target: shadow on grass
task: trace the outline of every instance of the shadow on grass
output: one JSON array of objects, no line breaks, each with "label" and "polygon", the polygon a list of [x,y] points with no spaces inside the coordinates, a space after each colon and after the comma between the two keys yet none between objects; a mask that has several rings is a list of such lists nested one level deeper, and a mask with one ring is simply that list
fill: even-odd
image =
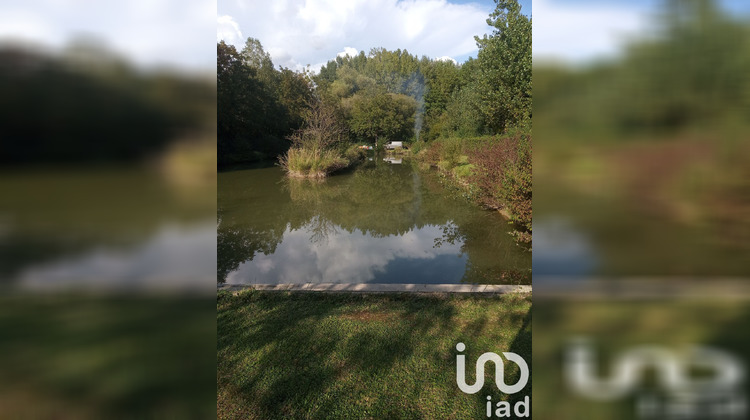
[{"label": "shadow on grass", "polygon": [[212,342],[215,332],[212,316],[214,312],[213,299],[201,297],[175,297],[58,295],[14,295],[0,297],[0,418],[53,418],[58,419],[205,418],[212,415],[215,392],[212,383],[215,367],[211,356],[214,352]]},{"label": "shadow on grass", "polygon": [[[525,397],[529,397],[528,407],[524,410],[519,407],[522,413],[526,411],[531,419],[531,349],[532,345],[531,328],[531,307],[524,313],[514,313],[507,315],[503,315],[506,323],[513,325],[520,325],[516,332],[510,345],[506,346],[495,345],[489,348],[481,348],[472,353],[467,350],[466,375],[467,384],[473,384],[475,380],[475,362],[482,353],[490,351],[501,355],[504,362],[504,382],[509,386],[517,383],[520,378],[520,371],[517,365],[513,362],[508,361],[506,357],[502,356],[502,352],[512,352],[518,354],[526,361],[529,368],[529,376],[528,381],[522,390],[511,395],[501,393],[495,383],[495,368],[493,363],[485,364],[485,380],[483,388],[473,396],[476,405],[481,411],[480,417],[476,416],[472,418],[487,418],[487,396],[491,397],[491,417],[496,418],[497,403],[502,401],[509,402],[510,418],[517,418],[513,410],[517,403],[524,401]],[[482,331],[472,324],[468,330],[475,331],[474,336]]]},{"label": "shadow on grass", "polygon": [[[512,303],[508,313],[496,313],[490,308],[482,308],[483,301],[496,308],[502,301],[484,298],[442,296],[331,294],[249,292],[234,297],[220,293],[218,307],[218,414],[220,418],[462,418],[467,415],[475,417],[484,413],[484,400],[477,404],[475,397],[462,394],[455,383],[455,344],[461,341],[477,351],[515,351],[530,361],[530,303],[523,298]],[[515,337],[512,343],[502,343],[502,337]],[[517,380],[517,371],[506,381]],[[494,385],[494,376],[484,382]]]}]

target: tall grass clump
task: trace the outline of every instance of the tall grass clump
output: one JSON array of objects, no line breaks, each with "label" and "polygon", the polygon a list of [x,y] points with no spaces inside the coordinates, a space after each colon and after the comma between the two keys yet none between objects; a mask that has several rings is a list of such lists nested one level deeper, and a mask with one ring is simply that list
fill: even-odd
[{"label": "tall grass clump", "polygon": [[290,177],[301,177],[322,178],[331,173],[349,166],[349,160],[339,156],[336,150],[331,150],[309,149],[298,147],[291,147],[288,152],[279,159],[280,164],[287,172]]},{"label": "tall grass clump", "polygon": [[311,106],[305,118],[305,123],[303,127],[287,138],[293,143],[287,153],[279,157],[279,165],[292,177],[323,178],[334,172],[349,166],[361,158],[361,154],[345,148],[348,141],[348,132],[346,128],[334,107],[316,101]]}]

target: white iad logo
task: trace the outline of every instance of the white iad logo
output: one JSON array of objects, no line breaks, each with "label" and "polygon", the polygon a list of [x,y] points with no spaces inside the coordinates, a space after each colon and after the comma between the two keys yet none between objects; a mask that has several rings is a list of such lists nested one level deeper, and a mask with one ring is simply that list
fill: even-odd
[{"label": "white iad logo", "polygon": [[[679,353],[658,346],[646,345],[633,347],[615,357],[609,379],[597,377],[597,362],[590,341],[578,337],[569,348],[566,355],[564,371],[568,383],[574,391],[587,398],[603,401],[610,401],[633,395],[637,396],[637,412],[641,418],[666,419],[744,419],[747,411],[742,386],[744,379],[744,365],[732,355],[717,349],[695,346]],[[653,372],[659,392],[638,390],[646,372]],[[696,378],[694,372],[702,372],[701,378]]]},{"label": "white iad logo", "polygon": [[[501,392],[508,395],[517,393],[525,387],[529,378],[529,369],[525,360],[518,354],[511,352],[503,352],[502,355],[508,360],[518,365],[520,372],[518,381],[512,385],[507,385],[504,380],[504,361],[498,354],[491,352],[483,353],[478,359],[475,366],[475,383],[471,385],[466,384],[465,367],[465,355],[459,354],[467,348],[463,343],[457,343],[456,348],[459,353],[457,357],[456,382],[461,391],[467,394],[475,394],[483,388],[485,376],[485,366],[487,362],[493,362],[495,366],[495,384]],[[522,401],[518,401],[513,409],[516,417],[529,417],[529,399],[527,395]],[[499,401],[494,414],[499,417],[510,417],[511,409],[510,404],[505,401]],[[487,396],[487,417],[491,417],[492,409],[491,396]]]}]

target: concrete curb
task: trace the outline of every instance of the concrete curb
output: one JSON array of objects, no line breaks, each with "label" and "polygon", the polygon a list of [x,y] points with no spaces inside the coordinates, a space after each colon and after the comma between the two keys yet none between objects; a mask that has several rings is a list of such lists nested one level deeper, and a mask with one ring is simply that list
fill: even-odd
[{"label": "concrete curb", "polygon": [[532,285],[482,285],[460,284],[381,284],[359,283],[304,283],[302,284],[251,284],[247,285],[233,284],[225,284],[218,286],[218,290],[237,292],[248,289],[270,291],[330,292],[390,293],[470,293],[493,294],[520,293],[532,293]]}]

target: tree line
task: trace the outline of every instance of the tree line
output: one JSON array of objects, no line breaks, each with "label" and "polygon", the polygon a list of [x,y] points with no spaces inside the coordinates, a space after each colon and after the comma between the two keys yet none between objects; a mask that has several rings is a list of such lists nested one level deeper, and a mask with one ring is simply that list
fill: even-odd
[{"label": "tree line", "polygon": [[43,163],[82,164],[109,162],[128,162],[148,159],[179,139],[202,136],[213,131],[215,124],[215,100],[213,82],[196,77],[182,75],[169,71],[142,71],[104,47],[90,41],[76,41],[55,54],[39,52],[22,45],[6,44],[0,47],[0,111],[4,117],[0,130],[0,163],[7,165],[27,165]]},{"label": "tree line", "polygon": [[405,50],[377,48],[351,56],[339,56],[327,62],[316,75],[308,70],[298,72],[282,67],[276,68],[259,40],[250,37],[240,51],[222,41],[217,44],[218,141],[219,165],[273,158],[284,153],[290,146],[289,137],[303,127],[314,104],[321,104],[332,111],[345,127],[348,141],[376,145],[389,140],[429,141],[444,137],[466,137],[501,134],[511,127],[529,125],[531,116],[531,19],[521,13],[519,4],[514,0],[496,0],[497,7],[486,22],[493,27],[493,33],[476,38],[479,49],[477,57],[462,64],[417,56]]},{"label": "tree line", "polygon": [[565,130],[574,138],[593,138],[599,142],[604,138],[621,139],[645,136],[668,138],[672,134],[691,127],[707,127],[747,123],[747,111],[750,107],[750,24],[746,18],[730,15],[714,0],[669,0],[663,2],[657,14],[651,36],[629,42],[621,57],[576,68],[551,65],[537,66],[534,77],[538,96],[537,108],[545,122],[540,127],[558,132]]}]

